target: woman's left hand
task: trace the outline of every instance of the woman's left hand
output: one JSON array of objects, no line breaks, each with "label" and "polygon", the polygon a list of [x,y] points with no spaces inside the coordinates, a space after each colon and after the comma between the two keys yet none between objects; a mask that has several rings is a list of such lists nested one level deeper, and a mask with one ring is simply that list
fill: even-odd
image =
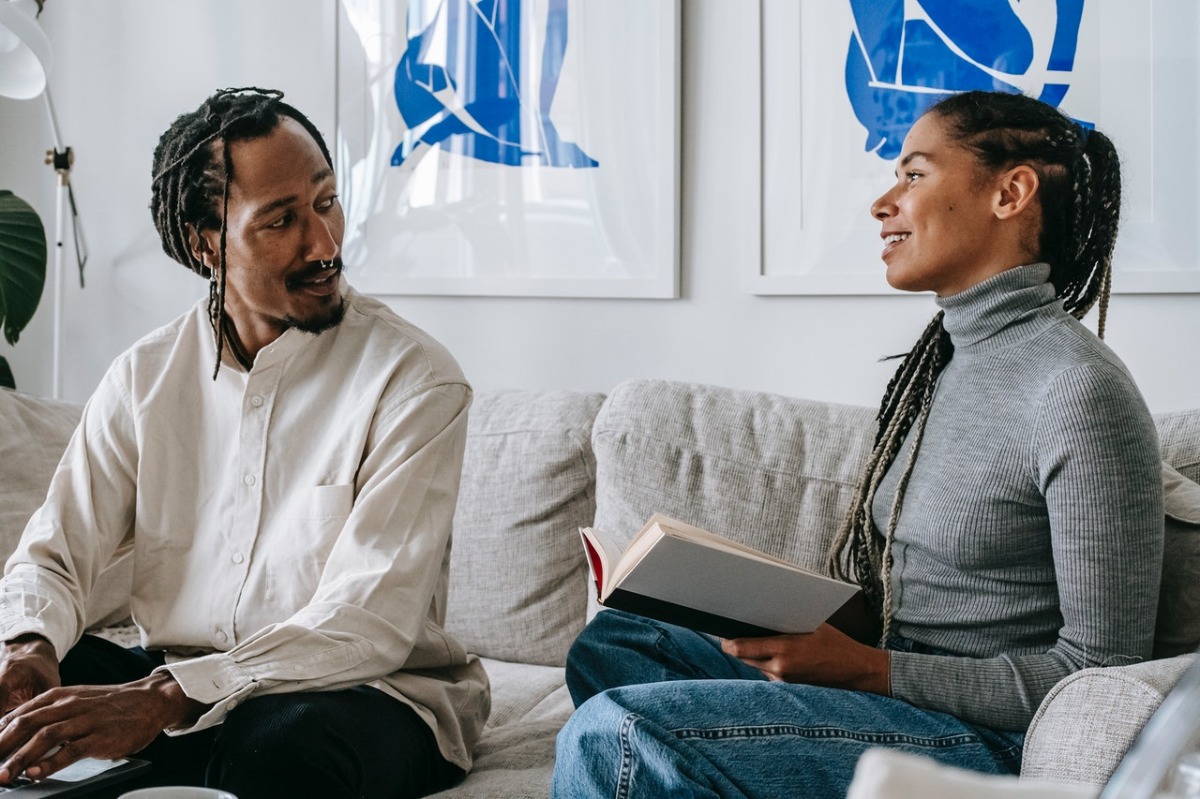
[{"label": "woman's left hand", "polygon": [[861,644],[827,623],[808,633],[749,638],[727,639],[721,643],[724,652],[761,671],[771,680],[836,687],[890,695],[890,655],[887,651]]}]

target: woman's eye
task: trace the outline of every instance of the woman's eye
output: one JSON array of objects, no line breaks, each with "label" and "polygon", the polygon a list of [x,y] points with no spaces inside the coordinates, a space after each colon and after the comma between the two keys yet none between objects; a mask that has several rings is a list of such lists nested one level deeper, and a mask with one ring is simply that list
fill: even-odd
[{"label": "woman's eye", "polygon": [[905,172],[905,182],[910,184],[916,181],[920,176],[921,178],[921,173],[915,172]]}]

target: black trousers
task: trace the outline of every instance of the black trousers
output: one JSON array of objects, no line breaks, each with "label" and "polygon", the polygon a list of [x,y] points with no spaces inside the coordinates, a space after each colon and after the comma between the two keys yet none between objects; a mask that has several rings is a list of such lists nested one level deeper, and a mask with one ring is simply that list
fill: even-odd
[{"label": "black trousers", "polygon": [[[372,688],[365,686],[340,691],[291,693],[251,698],[230,712],[221,725],[181,736],[160,735],[137,756],[154,764],[150,775],[137,783],[126,783],[110,794],[114,796],[137,787],[156,785],[191,785],[215,787],[230,791],[241,799],[323,797],[359,797],[363,799],[420,797],[452,785],[463,777],[462,770],[446,762],[439,753],[434,736],[411,708]],[[85,635],[59,666],[63,685],[98,685],[126,683],[146,676],[163,662],[162,655],[135,647],[129,650],[100,638]]]}]

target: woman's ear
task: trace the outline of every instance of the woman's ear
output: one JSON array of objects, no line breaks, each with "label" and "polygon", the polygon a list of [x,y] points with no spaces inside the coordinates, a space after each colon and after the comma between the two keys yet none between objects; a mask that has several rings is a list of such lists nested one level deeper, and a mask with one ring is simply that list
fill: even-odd
[{"label": "woman's ear", "polygon": [[198,231],[194,225],[189,224],[187,228],[189,249],[194,257],[210,270],[215,270],[217,265],[217,249],[212,238],[214,231]]},{"label": "woman's ear", "polygon": [[1040,183],[1036,170],[1027,165],[1019,165],[1001,174],[995,209],[996,216],[1002,220],[1016,217],[1033,205]]}]

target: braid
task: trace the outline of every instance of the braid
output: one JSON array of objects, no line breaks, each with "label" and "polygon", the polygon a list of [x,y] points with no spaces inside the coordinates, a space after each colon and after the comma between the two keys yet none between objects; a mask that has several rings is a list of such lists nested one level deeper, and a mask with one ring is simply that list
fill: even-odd
[{"label": "braid", "polygon": [[[222,89],[205,100],[197,110],[180,115],[161,137],[153,155],[151,214],[165,254],[210,281],[208,311],[213,326],[217,353],[213,376],[218,376],[227,336],[225,310],[227,220],[233,165],[228,144],[269,135],[285,116],[299,122],[317,143],[327,163],[332,167],[332,159],[321,133],[302,113],[282,100],[282,92],[254,87]],[[216,270],[207,266],[192,247],[191,237],[205,230],[219,230],[219,244]]]},{"label": "braid", "polygon": [[[861,586],[868,606],[879,617],[885,616],[891,590],[881,578],[890,568],[890,537],[911,469],[937,379],[954,351],[949,337],[942,325],[943,314],[939,312],[929,324],[916,344],[903,358],[884,395],[878,416],[878,426],[873,448],[852,500],[851,507],[836,536],[827,559],[827,569],[840,579],[852,579]],[[893,508],[888,537],[881,544],[874,532],[871,508],[880,483],[897,456],[906,437],[916,424],[917,437],[901,482],[901,494]]]},{"label": "braid", "polygon": [[[230,179],[226,177],[223,187],[219,242],[219,274],[211,276],[210,289],[209,315],[214,325],[217,353],[214,367],[213,380],[218,376],[226,335],[225,303],[227,282],[226,252],[228,225],[228,205],[230,189]],[[223,149],[223,163],[226,176],[232,175],[232,163],[230,149],[227,145]]]},{"label": "braid", "polygon": [[1100,131],[1091,131],[1085,135],[1079,149],[1076,185],[1077,204],[1074,270],[1059,290],[1059,295],[1064,297],[1064,309],[1081,320],[1093,306],[1098,304],[1097,335],[1103,338],[1111,289],[1112,254],[1115,247],[1120,214],[1121,180],[1118,156],[1111,140]]},{"label": "braid", "polygon": [[[1111,288],[1112,255],[1118,227],[1121,190],[1119,159],[1111,140],[1099,131],[1088,131],[1053,107],[1023,95],[975,91],[952,95],[929,109],[946,121],[953,137],[974,153],[983,167],[998,170],[1026,163],[1038,173],[1041,226],[1038,244],[1040,258],[1051,265],[1050,279],[1066,311],[1081,320],[1094,305],[1099,304],[1097,335],[1103,337]],[[875,441],[847,514],[832,543],[826,566],[835,577],[854,580],[861,586],[868,607],[882,622],[885,642],[891,622],[891,546],[940,374],[953,355],[953,345],[938,313],[897,369],[882,398]],[[879,487],[911,430],[912,439],[883,536],[876,536],[871,511]]]}]

